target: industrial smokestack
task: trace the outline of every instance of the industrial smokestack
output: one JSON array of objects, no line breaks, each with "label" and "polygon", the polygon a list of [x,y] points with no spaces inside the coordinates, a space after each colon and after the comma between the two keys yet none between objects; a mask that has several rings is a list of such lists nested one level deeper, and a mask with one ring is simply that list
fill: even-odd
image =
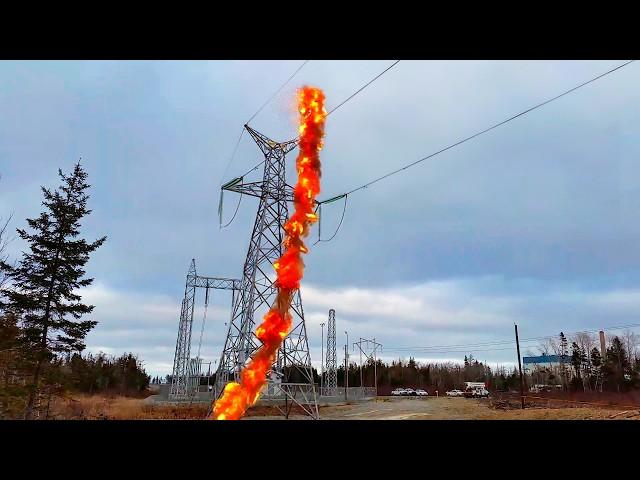
[{"label": "industrial smokestack", "polygon": [[606,351],[605,342],[605,338],[604,331],[600,331],[599,334],[601,350],[601,354],[602,358],[604,358]]}]

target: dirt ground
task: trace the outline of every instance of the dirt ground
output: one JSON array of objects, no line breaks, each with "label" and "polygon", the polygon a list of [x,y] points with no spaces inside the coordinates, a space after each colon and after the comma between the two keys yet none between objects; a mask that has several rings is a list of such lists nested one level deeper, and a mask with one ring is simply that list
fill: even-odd
[{"label": "dirt ground", "polygon": [[[630,419],[640,420],[640,409],[611,408],[578,406],[574,407],[548,408],[541,406],[533,406],[524,410],[519,409],[517,403],[505,409],[495,408],[496,401],[484,399],[417,397],[404,398],[386,397],[378,397],[377,399],[359,403],[320,407],[320,419],[337,420],[531,420],[537,419],[552,420]],[[147,419],[204,419],[209,407],[205,404],[179,405],[150,404],[139,399],[117,397],[111,398],[80,396],[71,401],[67,400],[55,405],[49,418],[56,419],[102,420]],[[284,419],[275,415],[273,409],[268,407],[256,407],[250,410],[244,420],[257,420]],[[293,414],[289,419],[308,419],[308,417]]]},{"label": "dirt ground", "polygon": [[380,420],[516,420],[551,419],[555,420],[604,419],[625,419],[629,418],[640,419],[640,409],[629,411],[618,409],[588,408],[583,407],[557,408],[535,408],[502,410],[491,408],[491,401],[484,399],[449,398],[447,397],[405,398],[380,397],[376,400],[359,404],[323,408],[320,415],[326,419],[352,420],[357,419]]},{"label": "dirt ground", "polygon": [[[533,420],[537,419],[552,420],[633,419],[640,420],[640,409],[630,410],[602,408],[576,407],[555,408],[535,407],[523,410],[516,408],[504,410],[493,408],[491,400],[441,397],[430,397],[426,398],[414,397],[407,398],[379,397],[375,400],[347,405],[327,406],[320,409],[321,418],[327,420]],[[277,417],[255,417],[250,419],[273,419]],[[304,417],[294,416],[291,419],[301,419]]]}]

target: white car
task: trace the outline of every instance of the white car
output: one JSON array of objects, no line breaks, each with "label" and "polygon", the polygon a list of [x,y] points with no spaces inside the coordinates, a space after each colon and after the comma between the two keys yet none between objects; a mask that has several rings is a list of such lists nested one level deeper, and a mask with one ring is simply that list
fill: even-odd
[{"label": "white car", "polygon": [[392,396],[399,396],[404,395],[404,389],[400,388],[395,388],[391,393]]},{"label": "white car", "polygon": [[447,396],[453,397],[457,397],[464,396],[464,392],[460,390],[456,389],[453,390],[445,392]]},{"label": "white car", "polygon": [[404,391],[403,395],[408,396],[415,396],[417,392],[410,388],[405,388]]},{"label": "white car", "polygon": [[428,392],[425,392],[427,391],[421,389],[417,389],[415,392],[417,396],[428,396]]}]

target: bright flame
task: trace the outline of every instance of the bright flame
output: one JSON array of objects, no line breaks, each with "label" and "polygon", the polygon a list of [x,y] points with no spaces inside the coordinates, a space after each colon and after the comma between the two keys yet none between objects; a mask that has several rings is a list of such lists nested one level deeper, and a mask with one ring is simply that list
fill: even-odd
[{"label": "bright flame", "polygon": [[232,420],[241,418],[249,407],[259,399],[260,393],[267,381],[266,377],[275,360],[277,352],[291,328],[292,318],[289,311],[293,294],[299,287],[305,266],[300,255],[309,252],[302,240],[308,233],[311,224],[319,220],[314,211],[315,197],[320,193],[320,163],[319,152],[322,148],[322,142],[326,112],[324,108],[324,93],[318,88],[306,86],[298,90],[298,111],[300,115],[300,126],[299,153],[296,163],[298,174],[298,182],[294,189],[294,199],[295,211],[284,225],[286,235],[283,245],[286,249],[284,253],[273,266],[278,276],[274,284],[278,290],[276,300],[264,317],[262,324],[257,327],[256,336],[263,343],[242,371],[240,383],[232,382],[227,384],[220,398],[215,402],[212,418],[219,420]]}]

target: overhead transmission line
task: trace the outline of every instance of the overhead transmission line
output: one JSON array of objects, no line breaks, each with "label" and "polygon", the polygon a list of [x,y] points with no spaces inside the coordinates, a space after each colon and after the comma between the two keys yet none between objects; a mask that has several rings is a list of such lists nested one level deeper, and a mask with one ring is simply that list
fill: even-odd
[{"label": "overhead transmission line", "polygon": [[[385,348],[386,351],[403,352],[442,353],[462,353],[466,351],[479,351],[477,350],[470,350],[466,347],[472,348],[477,347],[495,347],[497,348],[491,348],[485,351],[498,350],[505,350],[513,347],[501,348],[502,346],[512,344],[516,341],[512,340],[501,340],[490,342],[485,342],[461,344],[407,347],[393,347]],[[640,327],[640,323],[614,326],[599,329],[589,330],[582,330],[571,332],[562,332],[567,336],[571,336],[583,333],[596,333],[601,330],[606,331],[612,331]],[[520,343],[529,342],[533,342],[551,339],[557,339],[559,335],[555,335],[539,336],[520,339]]]},{"label": "overhead transmission line", "polygon": [[245,124],[249,124],[265,107],[267,105],[277,96],[280,92],[310,60],[305,60],[295,71],[278,89],[266,102],[253,114]]},{"label": "overhead transmission line", "polygon": [[[325,117],[328,116],[349,101],[380,77],[400,62],[400,60],[398,60],[385,69],[361,87],[339,104],[328,112]],[[253,167],[244,174],[236,178],[241,178],[247,175],[261,166],[265,162],[263,160]],[[327,201],[323,202],[327,204]]]},{"label": "overhead transmission line", "polygon": [[[305,60],[293,73],[262,105],[245,123],[245,125],[252,121],[280,92],[310,60]],[[237,152],[242,138],[245,132],[244,124],[240,133],[240,134],[233,150],[230,158],[222,174],[221,178],[220,187],[223,183],[229,168],[233,161]],[[221,228],[224,228],[232,223],[238,211],[242,195],[241,196],[232,219],[224,226],[221,225],[222,203],[222,197],[219,204],[218,213],[219,215]],[[248,173],[254,169],[247,172]]]},{"label": "overhead transmission line", "polygon": [[356,91],[346,99],[339,104],[328,112],[326,116],[328,116],[339,108],[353,98],[372,83],[400,62],[399,59],[392,64],[380,73]]},{"label": "overhead transmission line", "polygon": [[[326,115],[327,117],[352,99],[388,71],[400,62],[400,59],[386,68],[358,89],[352,94],[329,111]],[[248,124],[279,92],[298,72],[308,61],[305,61],[283,85],[278,90],[245,124]],[[265,160],[264,159],[243,174],[237,177],[242,179],[249,174],[258,169],[263,164]],[[240,136],[228,165],[224,172],[223,177],[225,176],[229,166],[234,157],[243,134],[245,130],[244,125]],[[221,213],[221,205],[218,210],[219,216]],[[329,203],[330,200],[328,200],[322,203]],[[226,226],[227,226],[234,220],[232,219]],[[317,241],[327,241],[329,240],[319,240]],[[344,217],[344,210],[343,212],[343,219]],[[334,234],[331,239],[336,235]]]},{"label": "overhead transmission line", "polygon": [[346,207],[346,197],[351,194],[368,187],[380,181],[397,174],[431,158],[488,132],[513,120],[556,100],[585,86],[595,81],[620,69],[633,62],[635,60],[631,60],[593,78],[566,91],[514,115],[502,121],[450,145],[402,167],[376,178],[358,187],[352,189],[345,193],[330,198],[324,201],[317,202],[321,205],[324,203],[330,203],[345,197],[345,209]]},{"label": "overhead transmission line", "polygon": [[[268,98],[263,104],[245,123],[246,125],[253,120],[278,94],[293,78],[310,60],[305,60],[293,73],[278,89],[275,93]],[[240,135],[233,150],[231,157],[222,175],[222,180],[220,184],[221,186],[224,181],[224,179],[229,168],[237,152],[240,142],[245,131],[244,124],[243,126]]]},{"label": "overhead transmission line", "polygon": [[231,155],[229,160],[221,176],[221,179],[220,186],[224,183],[224,179],[226,176],[228,170],[232,163],[234,159],[245,131],[244,126],[241,130],[240,134]]}]

